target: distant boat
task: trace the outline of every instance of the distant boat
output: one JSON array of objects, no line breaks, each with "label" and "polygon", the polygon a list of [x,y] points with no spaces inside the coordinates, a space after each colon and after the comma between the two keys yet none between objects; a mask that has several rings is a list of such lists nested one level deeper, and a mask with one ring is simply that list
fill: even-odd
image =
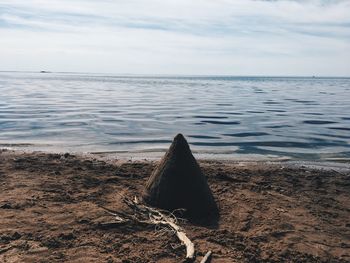
[{"label": "distant boat", "polygon": [[51,72],[47,71],[42,70],[42,71],[39,72],[41,73],[49,73]]}]

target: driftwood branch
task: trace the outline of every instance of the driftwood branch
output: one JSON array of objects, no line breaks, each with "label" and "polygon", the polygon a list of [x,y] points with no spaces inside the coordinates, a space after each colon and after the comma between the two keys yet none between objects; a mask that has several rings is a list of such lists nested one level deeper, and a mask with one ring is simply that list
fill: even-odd
[{"label": "driftwood branch", "polygon": [[122,200],[133,212],[132,214],[128,214],[120,212],[114,211],[110,209],[100,206],[102,208],[106,210],[110,214],[114,216],[117,222],[123,224],[123,223],[132,222],[147,224],[158,225],[162,225],[167,227],[171,229],[176,235],[179,240],[185,245],[186,249],[186,255],[185,262],[193,262],[195,259],[195,250],[194,245],[190,239],[189,239],[184,231],[177,223],[177,218],[173,214],[150,207],[140,203],[136,197],[132,200],[123,197]]},{"label": "driftwood branch", "polygon": [[169,227],[173,230],[174,230],[179,240],[185,245],[186,249],[186,260],[193,261],[195,258],[195,252],[194,245],[191,241],[187,236],[185,232],[177,225],[173,222],[168,217],[164,216],[162,220],[153,220],[151,221],[155,224],[161,224]]}]

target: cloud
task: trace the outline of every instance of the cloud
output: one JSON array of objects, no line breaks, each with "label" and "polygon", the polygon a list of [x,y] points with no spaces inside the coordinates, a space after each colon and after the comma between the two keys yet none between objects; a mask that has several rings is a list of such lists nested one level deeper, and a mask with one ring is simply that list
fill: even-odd
[{"label": "cloud", "polygon": [[3,0],[0,4],[0,52],[1,60],[0,69],[35,70],[45,69],[63,71],[84,71],[122,73],[142,73],[205,74],[222,74],[317,75],[350,75],[346,61],[350,59],[350,1],[328,1],[322,0],[297,1],[207,0],[185,1],[152,0],[144,1],[53,0],[49,1],[37,0],[28,1],[12,0]]}]

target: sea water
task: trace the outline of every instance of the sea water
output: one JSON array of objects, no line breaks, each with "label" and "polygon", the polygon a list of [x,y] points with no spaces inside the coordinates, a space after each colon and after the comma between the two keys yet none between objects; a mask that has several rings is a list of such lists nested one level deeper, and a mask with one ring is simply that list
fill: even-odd
[{"label": "sea water", "polygon": [[164,152],[171,142],[173,136],[182,132],[187,138],[193,151],[198,155],[223,156],[229,158],[233,156],[287,157],[297,159],[350,159],[350,78],[284,77],[240,77],[218,76],[129,76],[94,74],[0,72],[0,147],[51,151],[127,153],[131,155],[139,153],[151,154]]}]

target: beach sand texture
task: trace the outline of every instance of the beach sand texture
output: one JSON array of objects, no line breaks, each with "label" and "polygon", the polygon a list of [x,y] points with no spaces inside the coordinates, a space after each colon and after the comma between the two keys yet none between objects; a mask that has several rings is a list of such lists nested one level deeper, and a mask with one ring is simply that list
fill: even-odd
[{"label": "beach sand texture", "polygon": [[[113,221],[113,217],[98,206],[100,205],[119,211],[126,211],[121,201],[121,196],[140,196],[149,177],[158,163],[154,161],[106,161],[86,156],[39,153],[19,153],[3,149],[0,154],[0,262],[180,262],[184,257],[185,251],[173,234],[150,226],[121,225],[114,227],[104,227],[104,223]],[[220,218],[216,226],[206,227],[183,222],[181,225],[195,245],[197,252],[197,261],[210,249],[213,253],[213,262],[350,262],[350,173],[301,167],[287,167],[282,164],[225,162],[217,161],[199,161],[220,210]]]}]

